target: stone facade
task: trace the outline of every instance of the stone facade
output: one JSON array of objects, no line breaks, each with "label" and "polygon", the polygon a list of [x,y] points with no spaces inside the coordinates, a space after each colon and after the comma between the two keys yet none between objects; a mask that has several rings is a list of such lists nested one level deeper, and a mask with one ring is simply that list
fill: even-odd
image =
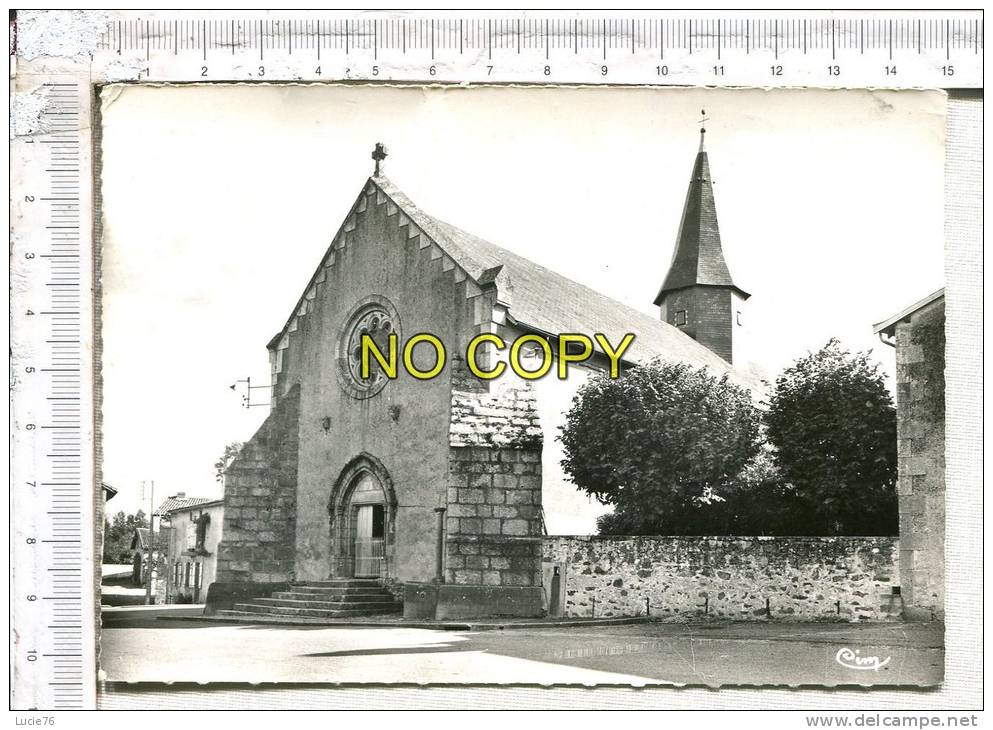
[{"label": "stone facade", "polygon": [[291,580],[295,570],[293,545],[295,540],[299,397],[299,387],[287,392],[252,438],[245,445],[226,470],[222,539],[217,548],[216,581],[227,583],[281,584]]},{"label": "stone facade", "polygon": [[526,383],[508,387],[494,386],[494,392],[453,392],[446,522],[446,583],[515,586],[541,586],[540,564],[542,524],[541,464],[542,434],[535,409],[534,392]]},{"label": "stone facade", "polygon": [[944,298],[932,302],[895,324],[898,458],[898,487],[901,545],[900,563],[903,598],[908,618],[942,618],[944,611],[945,470],[945,363]]},{"label": "stone facade", "polygon": [[[896,582],[899,547],[895,539],[882,537],[805,538],[801,537],[555,537],[544,538],[543,551],[547,605],[560,615],[580,617],[650,616],[679,621],[698,619],[876,621],[898,619],[901,608],[900,596],[892,590]],[[555,587],[559,596],[550,594]]]},{"label": "stone facade", "polygon": [[[368,396],[348,387],[342,371],[343,337],[358,306],[374,299],[393,315],[392,326],[402,344],[415,333],[430,332],[443,341],[450,356],[464,351],[469,339],[490,323],[496,291],[479,287],[384,191],[385,180],[367,182],[283,331],[270,344],[274,401],[281,405],[291,388],[299,387],[300,405],[295,538],[286,546],[295,556],[295,580],[323,580],[346,575],[352,567],[350,557],[341,554],[354,540],[355,523],[351,498],[355,460],[361,456],[376,466],[375,477],[385,494],[384,577],[390,582],[431,581],[437,573],[437,508],[445,506],[450,455],[449,437],[452,390],[452,368],[445,368],[434,378],[419,381],[400,368],[398,377]],[[414,360],[422,369],[433,364],[430,347],[416,348]]]}]

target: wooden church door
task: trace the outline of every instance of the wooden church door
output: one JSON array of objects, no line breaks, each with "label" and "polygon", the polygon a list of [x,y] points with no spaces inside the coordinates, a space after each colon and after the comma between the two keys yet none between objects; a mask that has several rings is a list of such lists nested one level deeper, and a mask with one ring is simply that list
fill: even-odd
[{"label": "wooden church door", "polygon": [[385,553],[385,507],[381,488],[371,475],[364,475],[353,494],[352,503],[355,509],[354,556],[354,565],[353,576],[358,577],[381,577],[383,569]]}]

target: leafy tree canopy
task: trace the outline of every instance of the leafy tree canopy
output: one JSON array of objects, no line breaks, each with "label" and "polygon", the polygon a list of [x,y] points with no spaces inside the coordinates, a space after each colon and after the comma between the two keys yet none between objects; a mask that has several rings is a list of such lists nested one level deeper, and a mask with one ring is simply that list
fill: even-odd
[{"label": "leafy tree canopy", "polygon": [[105,521],[103,562],[113,564],[126,564],[132,561],[131,543],[135,529],[140,527],[147,528],[149,524],[144,512],[139,509],[134,515],[127,515],[122,511],[117,512],[112,519]]},{"label": "leafy tree canopy", "polygon": [[895,486],[897,474],[896,412],[878,366],[870,361],[868,353],[849,353],[833,338],[819,351],[798,360],[778,377],[765,418],[769,440],[775,448],[775,460],[784,478],[793,488],[808,523],[796,526],[807,534],[898,534]]},{"label": "leafy tree canopy", "polygon": [[560,436],[564,449],[563,466],[577,487],[596,497],[601,503],[615,505],[614,524],[600,527],[629,534],[685,534],[690,527],[684,517],[700,505],[718,501],[759,448],[759,419],[748,392],[730,382],[727,376],[715,377],[705,369],[695,369],[685,364],[654,360],[626,373],[620,379],[611,379],[604,374],[594,376],[578,390]]}]

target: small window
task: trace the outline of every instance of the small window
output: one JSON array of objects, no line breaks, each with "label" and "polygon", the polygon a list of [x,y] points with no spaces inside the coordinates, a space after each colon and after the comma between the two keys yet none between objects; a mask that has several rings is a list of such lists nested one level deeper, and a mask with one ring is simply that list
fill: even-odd
[{"label": "small window", "polygon": [[675,315],[674,322],[675,326],[685,326],[687,323],[687,310],[676,310]]}]

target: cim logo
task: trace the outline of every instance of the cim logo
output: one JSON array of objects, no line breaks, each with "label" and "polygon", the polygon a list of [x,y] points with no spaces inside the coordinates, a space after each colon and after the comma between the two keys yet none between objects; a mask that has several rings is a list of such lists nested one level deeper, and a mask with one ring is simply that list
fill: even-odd
[{"label": "cim logo", "polygon": [[891,658],[888,656],[884,659],[880,660],[879,656],[861,656],[860,650],[853,650],[847,647],[843,647],[836,653],[835,660],[843,666],[850,669],[863,670],[872,670],[877,671],[889,663]]}]

